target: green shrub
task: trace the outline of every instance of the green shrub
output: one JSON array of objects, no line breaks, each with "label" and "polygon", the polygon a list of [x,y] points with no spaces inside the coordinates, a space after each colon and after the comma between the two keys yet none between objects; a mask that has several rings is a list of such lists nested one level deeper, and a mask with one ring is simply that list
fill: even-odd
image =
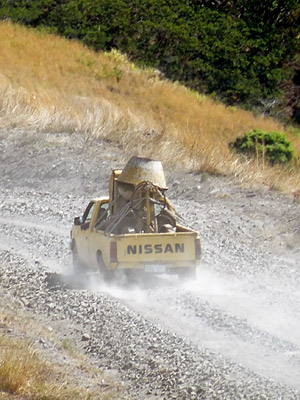
[{"label": "green shrub", "polygon": [[264,160],[268,161],[272,164],[278,163],[285,164],[291,162],[295,157],[295,153],[291,142],[287,139],[283,133],[277,132],[266,132],[256,129],[255,129],[242,136],[244,137],[237,138],[231,146],[237,151],[251,157],[255,156],[259,158],[260,157]]}]

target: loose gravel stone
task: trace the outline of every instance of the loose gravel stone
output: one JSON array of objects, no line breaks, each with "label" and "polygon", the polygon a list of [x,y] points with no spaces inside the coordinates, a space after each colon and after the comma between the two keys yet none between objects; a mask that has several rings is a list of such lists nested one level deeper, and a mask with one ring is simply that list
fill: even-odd
[{"label": "loose gravel stone", "polygon": [[[182,171],[167,171],[170,196],[178,212],[188,223],[201,232],[203,257],[197,281],[182,283],[176,279],[158,278],[152,282],[143,282],[138,286],[129,282],[121,282],[107,286],[96,276],[89,276],[83,285],[71,279],[71,256],[69,245],[69,233],[74,217],[82,213],[90,197],[105,195],[108,189],[108,180],[111,168],[123,167],[125,159],[121,151],[101,142],[96,143],[82,151],[83,142],[80,136],[45,134],[43,140],[63,139],[64,147],[58,141],[45,151],[38,136],[34,137],[40,145],[35,152],[26,142],[26,133],[17,131],[0,131],[0,139],[5,149],[5,158],[1,158],[0,196],[0,290],[13,295],[23,306],[55,323],[94,360],[95,365],[106,370],[126,386],[131,399],[300,399],[300,383],[293,379],[300,367],[300,343],[297,333],[300,305],[299,291],[300,275],[299,206],[280,194],[270,191],[243,188],[228,178],[204,177]],[[278,324],[269,311],[277,313]]]}]

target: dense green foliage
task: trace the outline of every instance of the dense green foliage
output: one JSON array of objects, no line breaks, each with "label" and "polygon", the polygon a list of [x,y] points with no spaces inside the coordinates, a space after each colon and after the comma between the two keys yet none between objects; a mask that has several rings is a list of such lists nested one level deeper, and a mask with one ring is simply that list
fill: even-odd
[{"label": "dense green foliage", "polygon": [[278,163],[285,164],[291,162],[295,158],[295,154],[291,142],[287,140],[284,134],[279,132],[266,132],[256,129],[255,129],[245,134],[243,137],[235,139],[237,140],[231,145],[235,150],[248,156],[252,157],[254,156],[264,158],[272,164]]},{"label": "dense green foliage", "polygon": [[179,81],[197,90],[213,94],[230,104],[242,103],[248,106],[263,105],[262,109],[266,111],[280,95],[280,84],[285,81],[289,71],[286,67],[299,51],[300,15],[300,7],[299,0],[226,0],[77,0],[0,0],[0,18],[7,18],[36,27],[45,26],[51,31],[56,32],[69,38],[77,38],[96,49],[108,50],[114,47],[126,53],[135,61],[160,69],[168,78]]}]

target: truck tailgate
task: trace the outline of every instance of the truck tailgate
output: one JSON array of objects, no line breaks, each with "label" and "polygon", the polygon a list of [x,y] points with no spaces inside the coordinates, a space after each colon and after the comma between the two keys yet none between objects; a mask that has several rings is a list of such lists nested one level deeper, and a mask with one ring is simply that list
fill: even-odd
[{"label": "truck tailgate", "polygon": [[130,234],[119,236],[115,236],[117,243],[117,258],[119,263],[154,262],[182,261],[195,260],[195,241],[197,234],[193,232],[182,232],[178,233],[140,234]]}]

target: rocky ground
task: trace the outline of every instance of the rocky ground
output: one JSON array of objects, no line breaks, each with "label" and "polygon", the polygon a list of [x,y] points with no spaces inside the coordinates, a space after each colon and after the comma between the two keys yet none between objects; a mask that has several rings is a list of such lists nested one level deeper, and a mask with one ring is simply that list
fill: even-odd
[{"label": "rocky ground", "polygon": [[69,233],[74,216],[80,215],[91,197],[105,195],[111,169],[124,166],[128,158],[121,149],[100,141],[86,143],[80,135],[60,134],[35,134],[14,129],[10,131],[0,130],[0,292],[17,300],[28,310],[74,341],[97,366],[124,387],[124,398],[141,399],[300,399],[300,248],[299,205],[290,198],[262,187],[256,189],[244,187],[228,178],[212,177],[180,170],[166,170],[170,198],[176,209],[189,225],[199,230],[202,238],[203,257],[196,281],[182,283],[177,277],[159,276],[154,279],[137,283],[121,280],[105,285],[97,275],[89,275],[84,283],[73,278],[71,271],[71,254],[69,248]]}]

